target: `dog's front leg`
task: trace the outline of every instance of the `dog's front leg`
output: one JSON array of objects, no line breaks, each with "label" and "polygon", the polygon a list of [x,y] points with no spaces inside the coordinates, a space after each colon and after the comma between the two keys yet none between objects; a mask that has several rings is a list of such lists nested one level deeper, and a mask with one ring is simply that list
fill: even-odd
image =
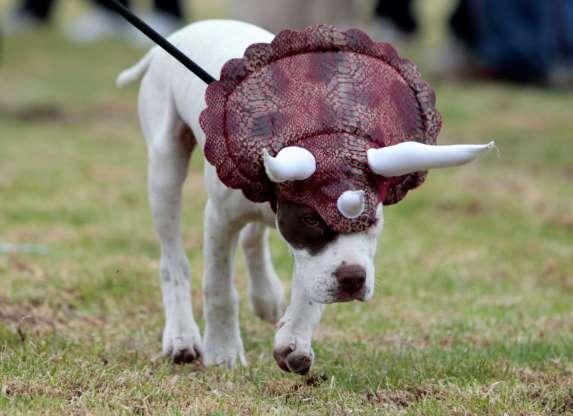
[{"label": "dog's front leg", "polygon": [[240,333],[238,311],[238,296],[233,283],[233,261],[241,224],[234,223],[217,209],[216,203],[209,199],[205,211],[204,243],[205,261],[205,268],[203,284],[205,331],[203,345],[204,362],[205,366],[218,365],[224,365],[228,367],[234,367],[238,360],[240,364],[246,365],[243,345]]},{"label": "dog's front leg", "polygon": [[280,320],[275,338],[275,343],[273,354],[280,368],[286,371],[301,374],[306,374],[310,369],[314,360],[314,353],[311,347],[311,343],[314,330],[319,322],[325,305],[314,302],[307,297],[301,277],[295,277],[292,290],[291,301],[284,316]]}]

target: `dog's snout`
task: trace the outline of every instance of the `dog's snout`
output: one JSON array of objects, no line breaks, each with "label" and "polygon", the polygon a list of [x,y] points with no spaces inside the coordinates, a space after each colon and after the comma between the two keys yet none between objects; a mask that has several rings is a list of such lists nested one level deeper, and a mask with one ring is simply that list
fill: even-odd
[{"label": "dog's snout", "polygon": [[354,292],[360,290],[364,286],[366,279],[366,270],[362,267],[358,265],[349,265],[343,264],[335,270],[334,275],[337,279],[338,283],[343,290],[350,292]]}]

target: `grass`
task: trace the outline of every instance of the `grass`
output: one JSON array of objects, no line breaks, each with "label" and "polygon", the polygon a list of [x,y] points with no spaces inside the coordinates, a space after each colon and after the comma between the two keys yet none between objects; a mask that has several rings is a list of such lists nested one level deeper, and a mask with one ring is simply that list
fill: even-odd
[{"label": "grass", "polygon": [[[386,209],[386,227],[378,251],[376,297],[368,304],[329,305],[315,338],[316,365],[305,379],[279,371],[271,355],[274,328],[259,321],[247,307],[245,273],[240,260],[236,278],[241,297],[241,326],[250,366],[233,370],[172,365],[157,358],[163,319],[158,274],[158,248],[148,211],[145,190],[145,152],[136,118],[136,90],[115,90],[114,76],[142,54],[121,44],[106,43],[87,47],[71,46],[53,29],[6,42],[2,60],[0,107],[0,242],[43,244],[48,254],[0,254],[0,414],[281,414],[573,414],[573,143],[571,139],[573,97],[571,93],[489,83],[435,83],[445,124],[440,142],[478,142],[496,137],[502,158],[491,155],[469,167],[432,173],[427,183],[400,204]],[[203,191],[200,154],[195,155],[185,194],[184,236],[193,271],[193,287],[200,288]],[[291,258],[274,234],[273,252],[278,270],[288,288]],[[200,290],[193,291],[195,315],[203,326]]]}]

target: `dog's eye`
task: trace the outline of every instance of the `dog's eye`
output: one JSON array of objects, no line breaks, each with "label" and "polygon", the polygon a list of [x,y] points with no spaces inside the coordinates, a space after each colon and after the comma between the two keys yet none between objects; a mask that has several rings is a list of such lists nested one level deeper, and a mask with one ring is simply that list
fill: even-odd
[{"label": "dog's eye", "polygon": [[317,215],[313,214],[306,214],[301,217],[301,222],[306,226],[315,228],[323,226],[322,225],[322,221]]},{"label": "dog's eye", "polygon": [[335,231],[328,227],[322,218],[318,213],[306,206],[287,203],[283,203],[278,207],[277,214],[277,221],[278,229],[291,246],[297,249],[306,249],[310,254],[314,255],[321,251],[326,245],[335,240],[338,235]]}]

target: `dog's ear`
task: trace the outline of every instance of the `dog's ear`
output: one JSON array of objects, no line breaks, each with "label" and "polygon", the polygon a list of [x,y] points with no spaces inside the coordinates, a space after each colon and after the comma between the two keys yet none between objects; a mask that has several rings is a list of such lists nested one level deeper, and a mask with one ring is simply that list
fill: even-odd
[{"label": "dog's ear", "polygon": [[301,147],[293,146],[283,148],[275,157],[271,156],[265,148],[263,151],[263,159],[266,173],[269,179],[275,183],[280,183],[293,180],[303,180],[308,178],[313,175],[316,170],[316,160],[310,151]]},{"label": "dog's ear", "polygon": [[442,168],[462,165],[470,162],[474,160],[485,151],[495,148],[495,142],[491,142],[483,145],[446,145],[442,146],[425,144],[413,141],[410,141],[376,149],[369,149],[367,153],[368,163],[371,170],[377,174],[386,177],[393,177],[400,176],[415,172],[426,171],[430,169]]}]

